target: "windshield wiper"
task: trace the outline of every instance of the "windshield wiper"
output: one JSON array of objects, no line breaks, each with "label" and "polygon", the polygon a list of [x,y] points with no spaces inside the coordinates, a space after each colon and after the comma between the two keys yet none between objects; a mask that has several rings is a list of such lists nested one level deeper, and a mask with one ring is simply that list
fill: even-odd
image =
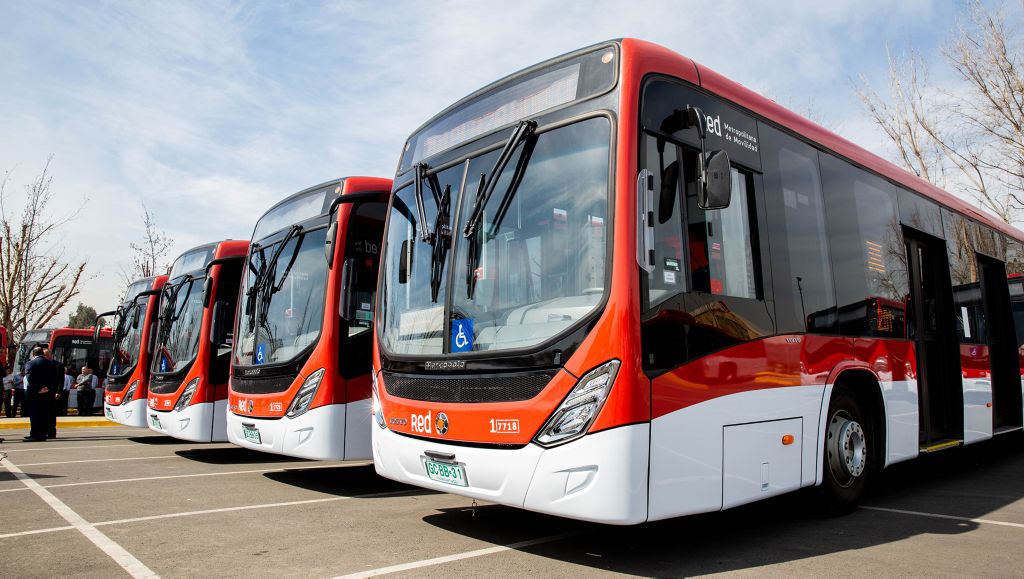
[{"label": "windshield wiper", "polygon": [[171,327],[181,316],[188,303],[187,301],[183,302],[180,307],[175,310],[175,302],[187,282],[188,287],[185,291],[186,295],[190,294],[195,283],[200,277],[192,275],[186,275],[180,282],[171,287],[171,291],[167,294],[169,298],[166,306],[160,317],[161,324],[158,336],[160,341],[166,339],[170,332]]},{"label": "windshield wiper", "polygon": [[472,299],[475,289],[480,253],[482,249],[478,236],[479,226],[485,208],[496,187],[498,181],[518,145],[524,143],[508,186],[503,194],[487,237],[492,236],[500,226],[522,180],[536,141],[533,137],[537,127],[536,121],[524,120],[519,123],[501,151],[497,160],[489,175],[481,174],[480,180],[474,204],[464,230],[464,237],[468,239],[466,284],[467,288],[467,298]]},{"label": "windshield wiper", "polygon": [[258,319],[262,314],[262,308],[256,308],[257,300],[262,294],[265,286],[272,277],[277,262],[286,245],[304,229],[299,225],[293,225],[282,239],[270,258],[262,263],[256,274],[256,278],[247,292],[246,311],[248,318],[248,328],[250,332],[255,328]]},{"label": "windshield wiper", "polygon": [[[495,164],[490,173],[485,177],[481,175],[481,186],[478,190],[470,216],[464,229],[464,237],[468,238],[475,234],[484,210],[495,188],[499,177],[510,160],[514,151],[519,144],[534,134],[537,127],[536,121],[530,120],[522,120],[517,126],[500,152]],[[507,190],[505,196],[510,196]]]},{"label": "windshield wiper", "polygon": [[431,237],[432,252],[431,257],[431,301],[436,304],[443,273],[446,255],[451,243],[451,229],[449,223],[449,215],[451,192],[451,187],[449,183],[441,195],[434,227]]},{"label": "windshield wiper", "polygon": [[[428,224],[423,196],[422,183],[425,179],[428,179],[427,174],[429,167],[424,163],[419,163],[414,166],[415,173],[414,196],[419,222],[420,220],[420,233],[421,241],[428,243],[432,243],[432,232]],[[433,190],[433,182],[429,183],[437,202],[437,195],[436,190]]]}]

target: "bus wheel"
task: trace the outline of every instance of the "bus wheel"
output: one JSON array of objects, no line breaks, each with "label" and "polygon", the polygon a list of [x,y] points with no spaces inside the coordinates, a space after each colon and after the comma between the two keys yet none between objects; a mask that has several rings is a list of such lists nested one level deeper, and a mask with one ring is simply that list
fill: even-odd
[{"label": "bus wheel", "polygon": [[869,424],[856,399],[842,389],[834,394],[829,406],[825,435],[824,477],[820,490],[827,513],[834,515],[847,513],[854,509],[864,492],[870,468],[869,459],[872,455],[871,431],[865,426]]}]

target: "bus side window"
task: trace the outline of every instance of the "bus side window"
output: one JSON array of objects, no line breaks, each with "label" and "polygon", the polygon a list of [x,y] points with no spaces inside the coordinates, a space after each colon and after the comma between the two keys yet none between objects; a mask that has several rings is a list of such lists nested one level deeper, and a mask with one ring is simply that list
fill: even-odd
[{"label": "bus side window", "polygon": [[817,152],[814,148],[764,123],[758,123],[764,176],[771,259],[777,329],[778,333],[809,332],[837,333],[836,303],[826,238],[823,202]]},{"label": "bus side window", "polygon": [[686,289],[686,273],[683,268],[684,260],[682,237],[683,228],[682,221],[683,209],[680,202],[679,187],[682,176],[679,147],[649,135],[646,138],[646,167],[653,176],[653,188],[655,200],[654,239],[655,265],[648,275],[648,300],[651,307]]},{"label": "bus side window", "polygon": [[749,173],[742,172],[734,167],[732,171],[732,192],[730,205],[726,209],[704,211],[697,206],[696,164],[698,155],[687,153],[685,162],[686,182],[686,211],[689,253],[689,266],[693,290],[710,294],[755,299],[759,297],[758,269],[755,264],[756,218],[750,210],[754,205]]}]

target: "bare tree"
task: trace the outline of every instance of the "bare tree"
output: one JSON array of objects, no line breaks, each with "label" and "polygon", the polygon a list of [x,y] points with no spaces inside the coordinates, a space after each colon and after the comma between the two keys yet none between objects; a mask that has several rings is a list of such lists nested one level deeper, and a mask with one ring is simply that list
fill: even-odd
[{"label": "bare tree", "polygon": [[889,94],[884,97],[873,91],[863,77],[856,89],[867,113],[883,131],[896,149],[896,162],[931,182],[977,200],[981,205],[1008,223],[1020,222],[1024,216],[1024,64],[1021,39],[1001,8],[990,8],[977,0],[968,5],[967,13],[942,51],[943,61],[959,82],[953,87],[937,87],[932,84],[922,58],[915,53],[900,57],[889,56]]},{"label": "bare tree", "polygon": [[170,270],[170,264],[164,261],[173,243],[173,239],[157,226],[155,218],[146,205],[142,202],[144,231],[142,241],[138,243],[133,242],[129,244],[132,254],[131,266],[129,270],[122,270],[122,277],[126,286],[137,279],[164,274]]},{"label": "bare tree", "polygon": [[41,172],[25,189],[24,206],[18,211],[9,212],[10,201],[8,187],[12,171],[7,171],[0,182],[0,278],[0,323],[8,329],[12,343],[17,343],[28,329],[46,326],[78,294],[87,262],[70,263],[66,260],[59,235],[61,228],[75,217],[78,211],[62,216],[54,216],[49,208],[53,197],[52,188],[53,178],[49,171],[52,155],[46,162]]}]

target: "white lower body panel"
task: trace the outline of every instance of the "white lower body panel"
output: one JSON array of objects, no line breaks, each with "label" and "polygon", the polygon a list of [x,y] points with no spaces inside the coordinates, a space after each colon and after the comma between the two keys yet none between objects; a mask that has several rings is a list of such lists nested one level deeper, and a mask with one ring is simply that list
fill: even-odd
[{"label": "white lower body panel", "polygon": [[993,434],[993,397],[992,384],[990,378],[963,378],[964,422],[964,444],[969,444],[992,438]]},{"label": "white lower body panel", "polygon": [[[227,441],[225,414],[227,409],[227,399],[209,403],[192,404],[180,411],[159,411],[151,409],[147,409],[147,423],[151,430],[176,438],[196,442],[220,442]],[[159,426],[153,420],[154,415],[158,421]]]},{"label": "white lower body panel", "polygon": [[132,401],[126,404],[116,405],[111,405],[104,402],[104,411],[105,415],[108,419],[123,425],[142,428],[147,427],[147,398],[141,398]]},{"label": "white lower body panel", "polygon": [[[751,502],[790,490],[788,480],[796,483],[796,488],[815,485],[820,461],[817,433],[823,406],[827,406],[825,385],[762,389],[715,398],[662,416],[652,421],[649,521],[712,511]],[[726,427],[779,420],[779,434],[791,434],[795,439],[792,445],[799,445],[797,456],[793,456],[793,448],[781,456],[781,463],[771,458],[776,451],[783,452],[781,436],[776,437],[775,429],[767,426],[764,445],[730,444],[730,457],[725,461]],[[738,491],[730,493],[728,504],[723,501],[723,480],[745,480],[747,471],[756,472],[759,480],[740,486]],[[757,490],[744,495],[743,487]],[[781,486],[772,481],[788,481]],[[726,474],[725,465],[733,470]]]},{"label": "white lower body panel", "polygon": [[886,466],[917,457],[919,453],[919,394],[916,380],[881,382],[883,400],[886,416]]},{"label": "white lower body panel", "polygon": [[[295,418],[284,417],[273,419],[240,416],[226,409],[227,440],[238,446],[266,452],[316,460],[357,460],[370,458],[369,452],[358,456],[354,447],[352,456],[346,452],[347,414],[348,407],[353,406],[352,411],[358,413],[361,409],[369,416],[369,403],[360,406],[362,401],[350,404],[334,404],[314,408]],[[259,431],[260,444],[245,438],[244,425]]]},{"label": "white lower body panel", "polygon": [[[372,426],[374,463],[378,473],[388,478],[410,484],[529,510],[577,519],[612,524],[637,524],[647,519],[647,463],[650,440],[650,424],[638,424],[602,431],[550,449],[531,444],[518,449],[479,448],[448,444],[443,441],[411,438]],[[465,466],[468,486],[462,487],[435,481],[427,477],[423,461],[426,451],[455,455],[455,461]]]}]

